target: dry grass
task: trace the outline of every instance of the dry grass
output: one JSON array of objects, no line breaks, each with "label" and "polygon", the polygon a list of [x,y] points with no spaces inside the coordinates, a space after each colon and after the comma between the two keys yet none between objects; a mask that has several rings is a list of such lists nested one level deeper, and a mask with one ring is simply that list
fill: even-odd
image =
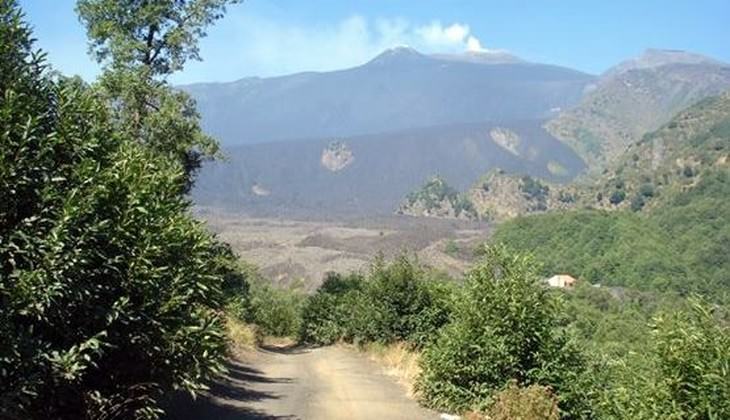
[{"label": "dry grass", "polygon": [[253,351],[260,343],[261,339],[260,335],[255,326],[243,322],[229,315],[226,319],[226,327],[230,345],[230,349],[234,354],[238,354]]},{"label": "dry grass", "polygon": [[371,359],[382,365],[386,368],[387,373],[397,378],[397,380],[407,388],[409,396],[414,397],[415,393],[414,388],[415,382],[420,372],[419,362],[420,354],[416,351],[409,349],[405,343],[398,343],[385,345],[374,343],[363,345],[361,348]]}]

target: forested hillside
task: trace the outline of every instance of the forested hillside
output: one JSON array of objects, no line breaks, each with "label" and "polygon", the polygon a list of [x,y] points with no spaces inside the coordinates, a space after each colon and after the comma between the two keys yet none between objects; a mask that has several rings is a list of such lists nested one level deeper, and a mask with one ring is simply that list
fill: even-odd
[{"label": "forested hillside", "polygon": [[594,283],[650,289],[674,290],[684,293],[695,290],[719,298],[730,291],[730,215],[730,129],[730,95],[726,94],[700,102],[679,115],[661,129],[644,137],[642,141],[631,147],[612,169],[606,172],[596,187],[581,191],[583,204],[609,208],[614,211],[575,211],[520,218],[506,223],[497,230],[494,240],[505,242],[519,249],[533,251],[544,264],[546,272],[568,272]]},{"label": "forested hillside", "polygon": [[659,128],[684,109],[705,98],[720,94],[730,88],[730,65],[699,55],[681,51],[649,49],[637,58],[623,62],[608,71],[598,79],[594,87],[582,100],[579,106],[565,111],[546,125],[549,131],[572,146],[597,173],[624,153],[626,147],[641,139],[643,135]]}]

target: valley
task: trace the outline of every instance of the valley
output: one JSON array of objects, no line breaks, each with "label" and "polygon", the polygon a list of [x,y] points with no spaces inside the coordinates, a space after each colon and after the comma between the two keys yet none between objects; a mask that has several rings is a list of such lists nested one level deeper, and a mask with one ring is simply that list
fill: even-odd
[{"label": "valley", "polygon": [[328,221],[313,219],[256,218],[208,209],[197,209],[196,213],[221,239],[226,241],[242,259],[257,266],[262,274],[276,285],[312,292],[317,288],[328,272],[366,272],[375,257],[380,254],[389,260],[403,253],[419,258],[422,263],[453,276],[460,276],[475,259],[474,250],[485,241],[491,231],[489,224],[467,221],[426,219],[402,216],[389,216],[353,219],[332,219]]}]

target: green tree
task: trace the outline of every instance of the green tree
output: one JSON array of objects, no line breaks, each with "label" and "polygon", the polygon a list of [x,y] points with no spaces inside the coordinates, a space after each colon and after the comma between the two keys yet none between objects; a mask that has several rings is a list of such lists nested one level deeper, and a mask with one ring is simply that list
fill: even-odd
[{"label": "green tree", "polygon": [[49,77],[42,55],[34,50],[29,31],[13,0],[0,0],[0,165],[0,374],[0,418],[153,418],[160,414],[155,400],[161,392],[173,389],[200,390],[207,378],[219,371],[225,347],[220,311],[224,302],[223,288],[238,288],[241,284],[224,262],[230,261],[230,253],[198,222],[189,217],[189,203],[179,193],[185,176],[178,163],[162,158],[123,131],[116,131],[107,104],[79,80]]},{"label": "green tree", "polygon": [[383,342],[404,341],[417,348],[424,346],[436,337],[439,329],[447,322],[451,309],[452,288],[444,281],[434,278],[416,262],[403,255],[388,264],[380,258],[376,259],[368,276],[364,278],[356,273],[346,276],[331,274],[313,296],[308,299],[304,307],[301,337],[305,342],[320,344],[330,344],[338,340],[357,342]]},{"label": "green tree", "polygon": [[625,191],[621,190],[616,190],[610,195],[609,202],[614,205],[617,205],[623,202],[626,197],[626,195]]},{"label": "green tree", "polygon": [[198,41],[206,35],[206,28],[222,17],[227,5],[237,3],[241,0],[78,0],[77,10],[80,18],[87,29],[91,53],[105,68],[97,87],[110,105],[117,130],[128,131],[131,136],[155,151],[179,161],[186,173],[184,191],[190,190],[193,178],[203,159],[219,156],[218,142],[202,132],[194,101],[185,93],[173,89],[166,80],[169,75],[182,69],[187,60],[200,60]]},{"label": "green tree", "polygon": [[421,364],[422,370],[417,386],[423,401],[432,406],[460,411],[468,409],[484,410],[489,406],[495,394],[512,381],[518,386],[525,387],[535,384],[551,387],[556,393],[562,411],[578,417],[587,411],[586,399],[580,385],[585,364],[581,351],[562,327],[560,302],[540,281],[531,258],[508,253],[504,247],[487,247],[485,258],[467,274],[465,286],[457,298],[451,322],[443,330],[439,338],[424,350]]},{"label": "green tree", "polygon": [[352,274],[345,276],[335,273],[328,273],[324,281],[314,294],[307,299],[302,312],[302,324],[300,332],[300,340],[306,343],[325,345],[332,344],[341,339],[352,339],[352,327],[353,309],[358,301],[366,298],[362,291],[364,287],[364,278],[358,274]]}]

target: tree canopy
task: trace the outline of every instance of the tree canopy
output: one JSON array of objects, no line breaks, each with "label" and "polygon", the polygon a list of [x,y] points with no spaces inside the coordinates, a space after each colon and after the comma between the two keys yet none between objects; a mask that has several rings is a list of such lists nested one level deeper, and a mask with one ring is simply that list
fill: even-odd
[{"label": "tree canopy", "polygon": [[182,69],[187,60],[200,60],[198,41],[206,35],[206,28],[222,17],[228,4],[238,4],[239,0],[172,0],[160,1],[138,0],[78,0],[77,9],[81,21],[86,27],[92,56],[105,67],[97,88],[106,96],[117,130],[128,131],[130,135],[157,152],[174,159],[182,165],[186,174],[185,192],[191,188],[195,174],[204,159],[217,157],[220,153],[218,143],[202,132],[194,101],[185,93],[172,88],[167,81],[168,76]]}]

